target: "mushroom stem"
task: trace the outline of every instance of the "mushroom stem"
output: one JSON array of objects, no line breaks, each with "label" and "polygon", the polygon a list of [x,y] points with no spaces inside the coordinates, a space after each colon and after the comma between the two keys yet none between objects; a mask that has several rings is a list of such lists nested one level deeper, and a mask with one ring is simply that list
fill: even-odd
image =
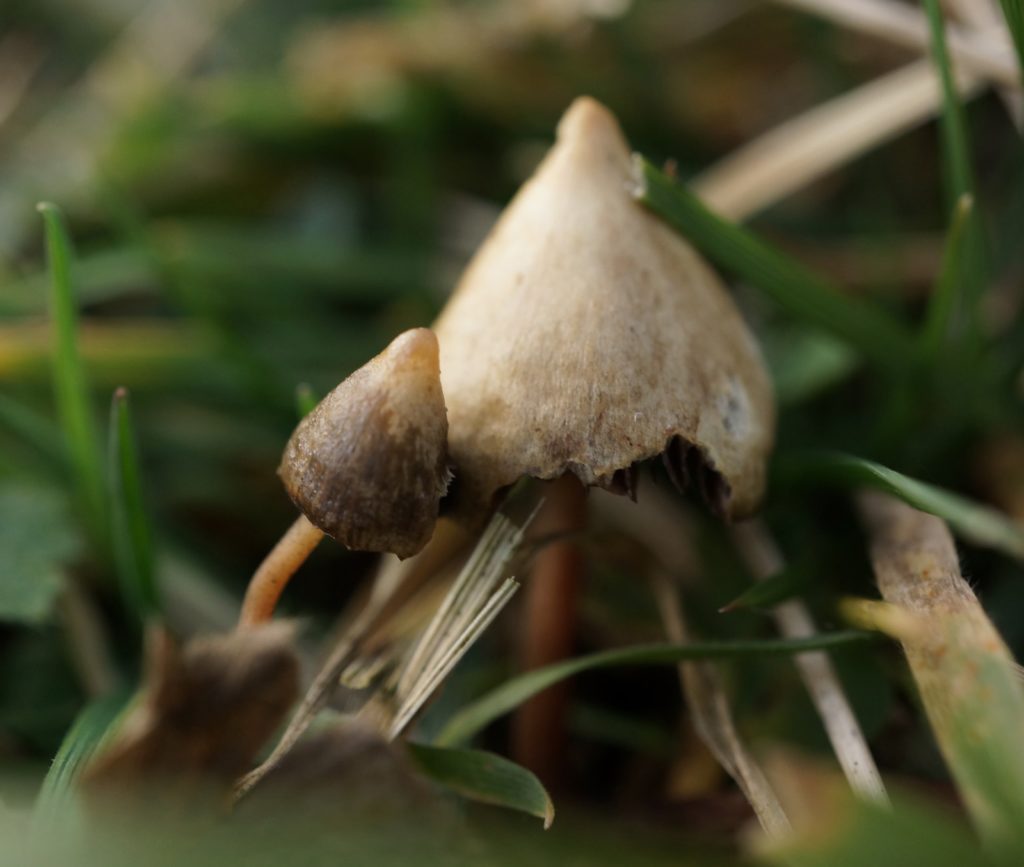
[{"label": "mushroom stem", "polygon": [[[532,670],[567,658],[573,652],[576,630],[575,625],[584,572],[583,554],[578,544],[572,539],[551,542],[537,553],[526,589],[525,609],[523,613],[520,654],[522,669]],[[521,706],[513,719],[511,752],[514,760],[533,771],[549,786],[557,788],[564,771],[568,704],[568,694],[563,684],[546,690]],[[586,516],[586,490],[574,475],[566,474],[555,481],[545,493],[545,503],[534,526],[534,536],[540,538],[574,532],[584,527]]]},{"label": "mushroom stem", "polygon": [[309,521],[304,515],[300,515],[261,563],[251,579],[244,598],[238,625],[240,629],[251,627],[270,619],[283,590],[293,575],[324,536],[323,532]]}]

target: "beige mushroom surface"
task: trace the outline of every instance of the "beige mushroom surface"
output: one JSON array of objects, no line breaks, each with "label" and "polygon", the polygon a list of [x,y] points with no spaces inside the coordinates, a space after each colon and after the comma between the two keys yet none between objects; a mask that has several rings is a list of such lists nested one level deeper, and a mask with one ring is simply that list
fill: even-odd
[{"label": "beige mushroom surface", "polygon": [[447,419],[439,375],[438,341],[430,329],[418,328],[400,334],[385,350],[343,381],[300,423],[287,444],[278,471],[292,500],[316,527],[351,549],[394,553],[405,558],[421,550],[430,539],[449,477],[446,459]]},{"label": "beige mushroom surface", "polygon": [[459,507],[464,513],[488,509],[496,493],[524,475],[547,480],[571,471],[585,484],[632,494],[634,463],[662,454],[677,484],[695,477],[710,507],[723,517],[741,517],[755,510],[764,492],[767,460],[774,437],[774,402],[771,383],[758,347],[724,285],[687,242],[634,200],[630,149],[613,115],[595,100],[582,96],[571,105],[559,124],[556,144],[511,202],[470,264],[434,327],[441,347],[441,380],[448,409],[449,451],[456,475]]}]

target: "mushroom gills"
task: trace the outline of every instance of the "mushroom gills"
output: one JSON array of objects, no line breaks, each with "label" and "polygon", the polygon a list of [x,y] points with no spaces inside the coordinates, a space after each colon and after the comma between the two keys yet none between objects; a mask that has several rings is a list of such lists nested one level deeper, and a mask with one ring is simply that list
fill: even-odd
[{"label": "mushroom gills", "polygon": [[728,509],[731,492],[729,484],[701,449],[678,435],[673,435],[661,455],[663,465],[674,487],[681,493],[687,491],[691,484],[695,482],[703,500],[716,517],[726,522],[729,516]]}]

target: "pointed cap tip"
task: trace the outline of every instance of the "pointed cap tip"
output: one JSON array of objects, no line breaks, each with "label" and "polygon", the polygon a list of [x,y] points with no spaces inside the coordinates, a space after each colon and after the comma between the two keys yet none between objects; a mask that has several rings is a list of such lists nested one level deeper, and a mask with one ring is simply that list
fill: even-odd
[{"label": "pointed cap tip", "polygon": [[394,339],[384,352],[394,362],[405,366],[422,365],[432,371],[439,371],[439,347],[436,335],[431,329],[419,327],[404,332]]},{"label": "pointed cap tip", "polygon": [[438,340],[430,329],[414,328],[396,337],[388,347],[332,390],[297,426],[285,448],[278,472],[291,499],[314,525],[352,550],[389,551],[405,558],[418,552],[429,540],[437,517],[440,498],[447,487],[447,415],[440,381]]},{"label": "pointed cap tip", "polygon": [[579,96],[573,101],[560,120],[557,130],[557,137],[560,142],[580,138],[588,139],[592,137],[612,135],[622,139],[623,134],[617,120],[610,110],[591,96]]}]

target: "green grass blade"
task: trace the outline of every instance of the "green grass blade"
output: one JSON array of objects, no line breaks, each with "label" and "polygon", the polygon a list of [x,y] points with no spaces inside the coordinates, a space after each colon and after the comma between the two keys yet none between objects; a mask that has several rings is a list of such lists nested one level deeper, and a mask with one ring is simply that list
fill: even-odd
[{"label": "green grass blade", "polygon": [[685,644],[650,644],[612,650],[583,656],[525,673],[508,681],[488,694],[460,710],[446,725],[436,740],[437,745],[445,746],[463,742],[478,732],[491,722],[550,686],[584,671],[621,666],[663,665],[696,659],[720,659],[756,655],[791,655],[811,650],[829,649],[865,640],[865,632],[843,631],[816,636],[810,639],[689,643]]},{"label": "green grass blade", "polygon": [[925,358],[930,363],[935,363],[946,343],[952,321],[964,288],[964,248],[973,213],[973,197],[966,193],[960,197],[954,210],[944,249],[940,276],[929,302],[922,338],[922,346]]},{"label": "green grass blade", "polygon": [[38,207],[44,221],[51,279],[50,312],[54,327],[53,368],[58,414],[74,471],[77,489],[89,528],[100,547],[106,551],[105,488],[97,429],[90,405],[86,378],[77,343],[77,308],[73,292],[71,272],[72,256],[70,242],[60,210],[54,204],[42,203]]},{"label": "green grass blade", "polygon": [[839,452],[811,452],[788,458],[778,465],[778,476],[785,481],[809,481],[836,484],[851,488],[868,487],[887,492],[915,508],[944,519],[963,538],[978,545],[990,547],[1024,560],[1024,530],[1001,512],[941,488],[907,476],[872,461]]},{"label": "green grass blade", "polygon": [[973,194],[975,186],[971,164],[971,152],[965,118],[954,80],[954,72],[946,41],[944,19],[938,0],[923,0],[929,22],[932,53],[943,90],[943,111],[941,117],[941,125],[944,153],[951,205],[966,193]]},{"label": "green grass blade", "polygon": [[1024,0],[999,0],[1013,41],[1022,75],[1024,81]]},{"label": "green grass blade", "polygon": [[119,387],[114,393],[111,408],[109,448],[109,462],[111,485],[112,535],[116,566],[124,600],[144,621],[160,614],[161,608],[155,573],[151,540],[152,536],[143,504],[136,440],[127,390]]},{"label": "green grass blade", "polygon": [[[954,72],[946,40],[944,19],[938,0],[924,0],[931,34],[932,53],[942,86],[943,106],[940,123],[943,149],[943,160],[946,177],[947,197],[952,210],[964,196],[976,196],[976,185],[973,172],[970,141],[963,109],[956,86]],[[987,279],[985,244],[980,220],[973,219],[968,222],[966,231],[963,274],[965,279],[966,321],[968,332],[976,343],[980,332],[980,298]]]},{"label": "green grass blade", "polygon": [[549,828],[554,820],[555,810],[552,800],[542,784],[532,772],[504,758],[486,751],[441,747],[410,743],[406,745],[414,762],[423,773],[436,783],[472,800],[516,810],[543,819],[545,829]]},{"label": "green grass blade", "polygon": [[718,613],[730,613],[737,610],[760,609],[767,609],[798,595],[807,584],[807,576],[805,570],[797,566],[792,566],[755,584],[730,602],[720,608]]},{"label": "green grass blade", "polygon": [[128,691],[120,691],[90,703],[81,711],[62,742],[44,779],[34,807],[33,824],[34,830],[45,831],[61,818],[69,804],[73,785],[81,771],[98,749],[108,731],[126,708],[133,694]]},{"label": "green grass blade", "polygon": [[658,214],[718,265],[737,274],[766,293],[795,318],[817,327],[843,340],[874,362],[889,367],[902,367],[913,361],[914,339],[900,323],[867,303],[845,296],[827,281],[762,241],[748,231],[715,215],[682,185],[673,181],[647,161],[638,156],[636,167],[640,188],[637,194],[639,201]]}]

